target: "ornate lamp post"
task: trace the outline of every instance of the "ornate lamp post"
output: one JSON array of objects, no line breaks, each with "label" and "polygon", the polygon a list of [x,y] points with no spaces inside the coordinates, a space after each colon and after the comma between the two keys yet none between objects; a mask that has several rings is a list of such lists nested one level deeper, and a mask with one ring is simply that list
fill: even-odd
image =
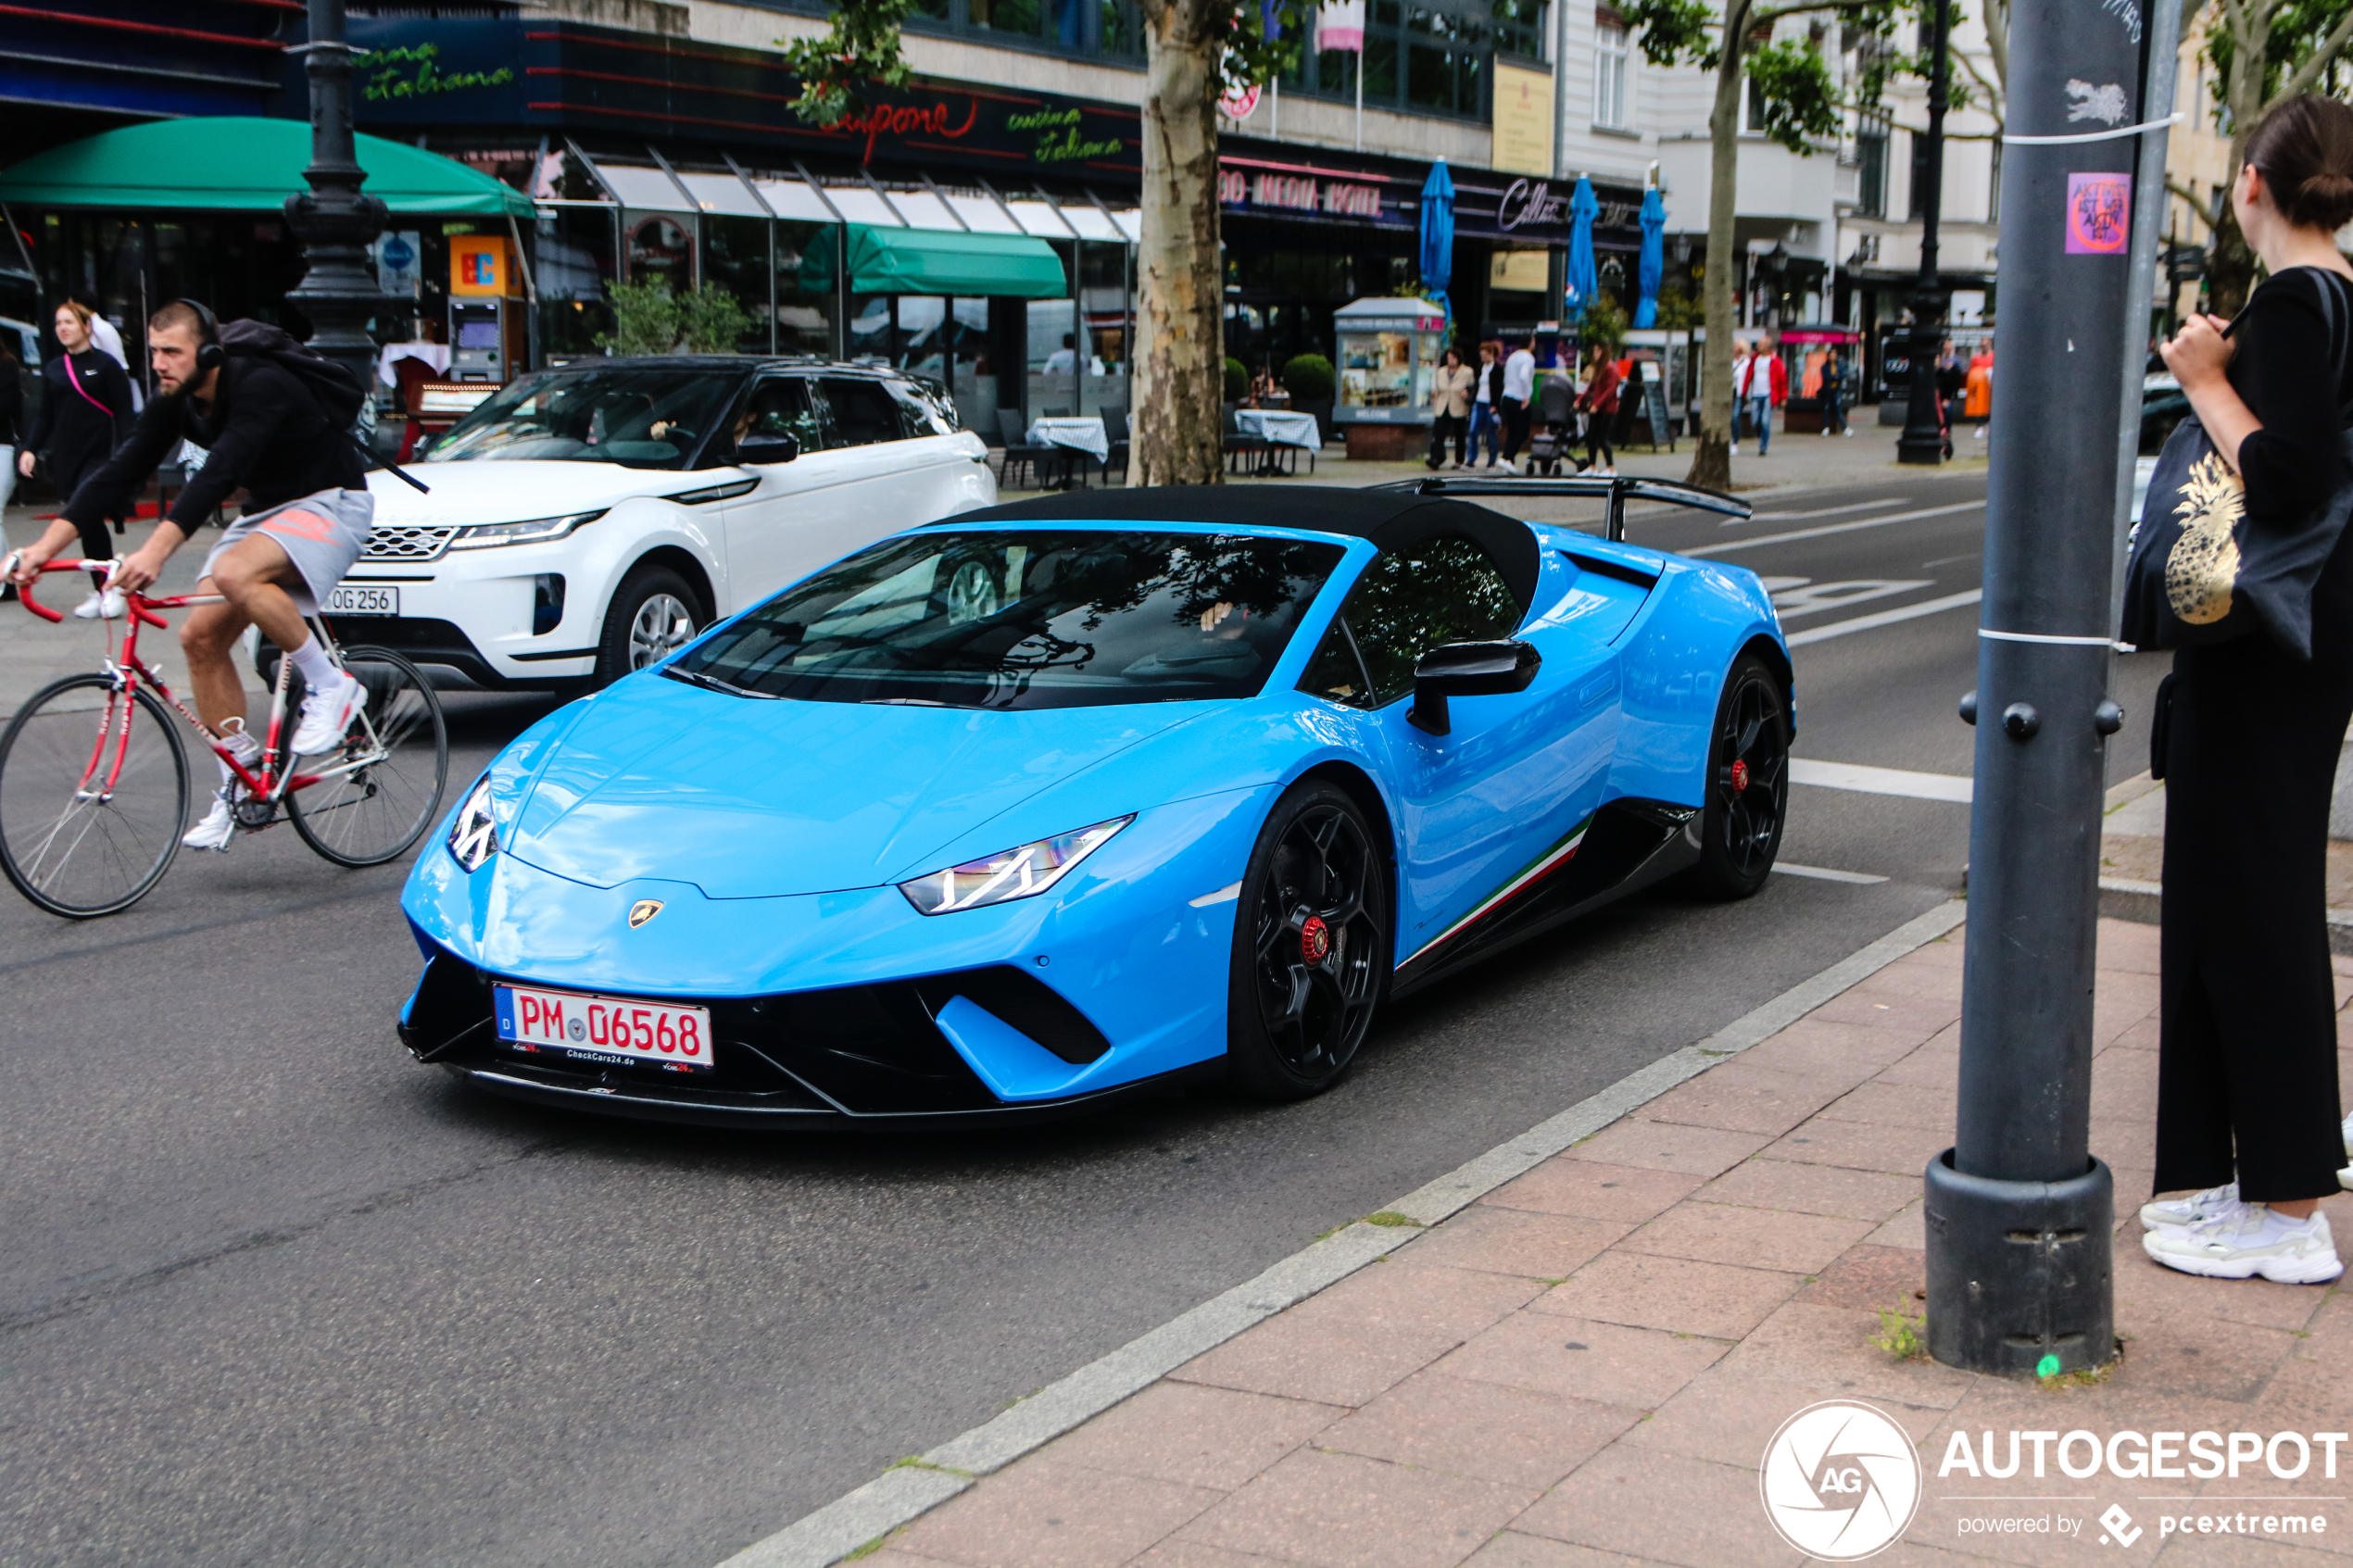
[{"label": "ornate lamp post", "polygon": [[1922,189],[1917,194],[1922,211],[1919,270],[1912,298],[1912,322],[1909,343],[1909,388],[1907,420],[1898,444],[1899,462],[1935,466],[1942,461],[1944,436],[1937,408],[1936,358],[1946,304],[1938,281],[1938,234],[1944,149],[1944,127],[1948,100],[1948,5],[1940,0],[1933,7],[1931,29],[1931,64]]},{"label": "ornate lamp post", "polygon": [[373,384],[377,349],[366,328],[370,320],[393,302],[379,290],[367,250],[388,219],[384,202],[361,191],[365,176],[356,160],[350,94],[351,67],[343,0],[308,0],[308,41],[306,45],[313,153],[304,176],[312,190],[287,198],[284,212],[302,247],[306,269],[302,282],[287,296],[313,324],[312,348],[348,366],[363,389]]}]

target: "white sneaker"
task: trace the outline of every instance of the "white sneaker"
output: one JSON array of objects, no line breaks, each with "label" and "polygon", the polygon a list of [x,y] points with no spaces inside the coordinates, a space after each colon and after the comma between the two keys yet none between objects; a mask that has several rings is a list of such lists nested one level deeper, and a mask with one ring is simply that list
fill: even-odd
[{"label": "white sneaker", "polygon": [[342,676],[338,686],[308,694],[301,704],[299,722],[290,746],[296,755],[316,755],[329,751],[341,742],[347,728],[366,703],[365,684],[346,673]]},{"label": "white sneaker", "polygon": [[1842,433],[1846,437],[1851,438],[1855,433],[1851,428],[1847,428]]},{"label": "white sneaker", "polygon": [[1739,452],[1739,444],[1736,442],[1730,444],[1730,455],[1737,456]]},{"label": "white sneaker", "polygon": [[2209,1277],[2243,1279],[2258,1275],[2281,1284],[2319,1284],[2336,1280],[2343,1273],[2326,1215],[2317,1210],[2305,1220],[2292,1220],[2263,1204],[2238,1204],[2226,1211],[2183,1229],[2166,1228],[2144,1233],[2143,1249],[2156,1261],[2179,1271]]},{"label": "white sneaker", "polygon": [[2166,1227],[2181,1228],[2215,1217],[2238,1205],[2237,1183],[2233,1182],[2178,1199],[2151,1201],[2140,1209],[2140,1220],[2147,1231]]},{"label": "white sneaker", "polygon": [[94,590],[71,612],[76,618],[85,620],[102,619],[108,620],[120,619],[125,612],[125,599],[120,590],[109,587],[102,591]]},{"label": "white sneaker", "polygon": [[183,835],[181,842],[184,847],[199,850],[226,851],[234,834],[237,824],[232,799],[233,786],[224,786],[215,792],[212,807],[205,818]]},{"label": "white sneaker", "polygon": [[1496,467],[1501,472],[1516,476],[1517,471],[1511,461],[1507,459],[1499,461]]}]

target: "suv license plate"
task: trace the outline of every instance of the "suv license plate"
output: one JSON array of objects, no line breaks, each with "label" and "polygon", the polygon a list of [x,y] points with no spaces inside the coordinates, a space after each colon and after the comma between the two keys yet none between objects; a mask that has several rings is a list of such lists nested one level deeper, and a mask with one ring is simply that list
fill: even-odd
[{"label": "suv license plate", "polygon": [[710,1017],[708,1010],[501,985],[493,989],[497,1033],[499,1040],[522,1052],[553,1054],[581,1060],[611,1062],[618,1059],[653,1063],[681,1073],[712,1070]]},{"label": "suv license plate", "polygon": [[324,611],[330,615],[397,617],[400,613],[399,589],[392,587],[358,586],[344,585],[332,589]]}]

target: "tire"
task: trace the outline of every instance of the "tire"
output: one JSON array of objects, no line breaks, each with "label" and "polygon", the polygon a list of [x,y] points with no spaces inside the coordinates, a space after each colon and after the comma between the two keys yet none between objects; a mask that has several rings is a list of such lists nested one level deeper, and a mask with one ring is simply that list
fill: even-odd
[{"label": "tire", "polygon": [[1227,1079],[1232,1088],[1252,1098],[1287,1102],[1318,1095],[1344,1077],[1371,1025],[1390,975],[1392,953],[1391,889],[1387,859],[1363,812],[1347,792],[1322,781],[1306,781],[1283,795],[1270,813],[1250,858],[1238,898],[1229,983]]},{"label": "tire", "polygon": [[[640,565],[626,576],[607,608],[591,688],[598,688],[661,659],[698,633],[711,620],[700,596],[671,567]],[[687,623],[683,635],[675,626],[682,615]]]},{"label": "tire", "polygon": [[384,864],[405,853],[438,817],[447,783],[448,752],[446,721],[437,694],[413,664],[390,650],[365,646],[344,649],[343,667],[364,683],[369,697],[338,752],[309,759],[309,771],[381,753],[381,761],[286,794],[283,798],[289,819],[302,840],[325,859],[351,869]]},{"label": "tire", "polygon": [[[150,891],[169,869],[185,828],[190,790],[188,761],[172,719],[158,700],[143,687],[125,695],[105,675],[93,673],[58,680],[35,694],[0,734],[0,872],[26,898],[50,913],[75,920],[120,913]],[[102,759],[99,776],[112,775],[112,787],[94,799],[82,790],[94,756]],[[112,738],[100,746],[102,722]]]},{"label": "tire", "polygon": [[1777,857],[1785,821],[1789,784],[1788,692],[1774,671],[1755,654],[1743,653],[1728,672],[1710,739],[1700,861],[1689,874],[1691,884],[1707,897],[1730,901],[1750,897],[1765,884]]}]

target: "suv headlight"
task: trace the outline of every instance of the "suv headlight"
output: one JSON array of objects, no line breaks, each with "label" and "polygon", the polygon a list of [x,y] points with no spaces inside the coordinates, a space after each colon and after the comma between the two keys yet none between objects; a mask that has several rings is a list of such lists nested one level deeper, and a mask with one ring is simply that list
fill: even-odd
[{"label": "suv headlight", "polygon": [[937,915],[1033,897],[1050,889],[1086,857],[1134,820],[1131,814],[939,871],[900,884],[900,890],[924,915]]},{"label": "suv headlight", "polygon": [[449,549],[467,549],[549,541],[561,538],[606,514],[608,508],[580,513],[521,521],[476,525],[463,528],[449,541]]},{"label": "suv headlight", "polygon": [[446,842],[447,849],[461,869],[471,875],[498,853],[499,847],[491,808],[490,781],[486,774],[468,796],[452,824]]}]

